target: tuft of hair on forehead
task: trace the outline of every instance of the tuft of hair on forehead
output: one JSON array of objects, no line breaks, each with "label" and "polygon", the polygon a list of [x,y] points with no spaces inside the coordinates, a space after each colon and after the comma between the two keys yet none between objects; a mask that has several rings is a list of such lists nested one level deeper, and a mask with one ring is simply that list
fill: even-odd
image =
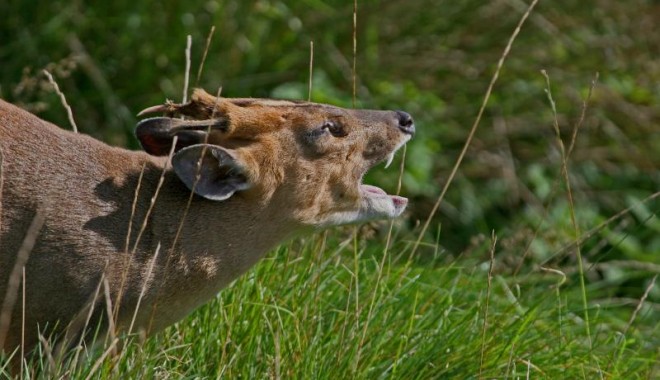
[{"label": "tuft of hair on forehead", "polygon": [[319,104],[302,101],[283,99],[257,98],[230,98],[229,101],[233,104],[240,107],[260,106],[271,107],[284,107],[307,106],[323,106]]},{"label": "tuft of hair on forehead", "polygon": [[330,107],[334,107],[329,105],[318,103],[309,102],[304,100],[284,99],[260,98],[219,98],[206,92],[206,91],[200,88],[195,88],[191,97],[191,103],[198,103],[197,107],[202,107],[211,110],[222,102],[227,101],[236,106],[241,107],[251,107],[255,106],[270,107],[317,107],[321,108]]}]

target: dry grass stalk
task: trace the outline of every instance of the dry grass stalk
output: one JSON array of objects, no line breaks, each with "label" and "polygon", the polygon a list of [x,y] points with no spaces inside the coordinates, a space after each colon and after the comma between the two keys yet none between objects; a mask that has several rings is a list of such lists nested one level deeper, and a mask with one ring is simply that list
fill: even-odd
[{"label": "dry grass stalk", "polygon": [[313,67],[314,49],[314,45],[313,41],[310,41],[310,48],[309,69],[308,90],[308,101],[311,101],[312,97],[313,75]]},{"label": "dry grass stalk", "polygon": [[153,211],[154,206],[161,189],[164,182],[165,176],[169,168],[169,164],[173,156],[176,145],[178,138],[177,136],[174,136],[169,154],[158,181],[154,194],[150,200],[150,204],[142,223],[134,244],[131,254],[134,255],[137,250],[140,241],[143,234],[146,229],[148,222],[150,216]]},{"label": "dry grass stalk", "polygon": [[[130,240],[137,203],[146,165],[146,163],[142,165],[142,166],[134,194],[133,202],[131,208],[131,215],[128,224],[128,229],[125,244],[124,254],[126,255],[126,261],[122,275],[122,279],[120,283],[117,299],[119,302],[122,298],[124,289],[132,263],[133,255],[129,253]],[[118,312],[119,308],[118,306],[114,317],[116,322],[118,316]]]},{"label": "dry grass stalk", "polygon": [[612,359],[608,366],[608,372],[612,366],[616,367],[618,363],[621,358],[622,349],[626,346],[627,342],[627,336],[628,332],[635,320],[639,312],[643,306],[646,300],[654,286],[655,286],[658,275],[656,274],[652,279],[649,284],[646,288],[642,296],[638,302],[629,320],[620,336],[618,338],[618,344],[621,345],[621,349],[614,350]]},{"label": "dry grass stalk", "polygon": [[133,201],[131,209],[131,215],[129,221],[128,228],[125,245],[125,250],[124,248],[125,253],[129,253],[130,240],[133,222],[135,215],[136,208],[140,190],[143,179],[144,171],[146,166],[146,162],[142,166],[141,170],[136,187]]},{"label": "dry grass stalk", "polygon": [[567,281],[567,275],[563,272],[559,270],[551,268],[548,268],[541,266],[538,268],[542,271],[554,274],[560,276],[560,279],[554,287],[555,289],[555,293],[557,298],[557,302],[559,334],[560,339],[563,343],[564,336],[563,332],[562,313],[562,303],[560,293],[560,289],[563,284]]},{"label": "dry grass stalk", "polygon": [[640,299],[627,324],[623,332],[623,336],[625,336],[635,320],[644,303],[645,302],[654,286],[655,286],[658,275],[656,274],[652,279],[646,289],[644,293]]},{"label": "dry grass stalk", "polygon": [[[148,222],[163,184],[164,183],[165,175],[168,169],[168,165],[171,161],[178,138],[177,136],[173,136],[172,145],[165,164],[161,172],[154,194],[150,200],[150,203],[141,225],[133,247],[130,253],[126,253],[129,257],[125,274],[130,270],[130,266],[132,262],[132,259],[136,252],[143,234],[146,229]],[[115,318],[119,315],[119,311],[121,304],[121,300],[123,296],[123,290],[125,283],[120,285],[118,296],[115,302]],[[140,186],[141,180],[136,187],[136,193]],[[132,219],[134,215],[132,215],[129,224],[132,224]],[[126,282],[123,279],[122,282]]]},{"label": "dry grass stalk", "polygon": [[599,78],[599,72],[596,72],[594,77],[588,90],[588,94],[584,100],[582,105],[580,117],[573,130],[569,147],[567,151],[567,158],[570,158],[571,155],[575,146],[575,143],[577,139],[577,134],[579,129],[583,124],[586,116],[586,112],[594,90]]},{"label": "dry grass stalk", "polygon": [[[532,245],[538,236],[540,230],[547,218],[549,207],[554,198],[560,183],[561,173],[554,179],[550,192],[550,195],[545,203],[543,210],[543,214],[540,220],[534,229],[534,232],[529,240],[521,257],[513,273],[515,275],[519,272],[523,265],[525,260],[529,253]],[[570,159],[570,157],[574,149],[578,132],[584,122],[589,103],[591,99],[594,89],[599,77],[599,73],[597,71],[589,88],[587,96],[583,101],[580,117],[574,127],[572,133],[568,151],[566,153],[566,160]]]},{"label": "dry grass stalk", "polygon": [[160,246],[160,242],[157,247],[153,257],[149,265],[146,276],[137,301],[131,322],[128,331],[127,335],[130,335],[133,329],[136,318],[143,298],[153,271],[153,269],[157,260],[161,245]]},{"label": "dry grass stalk", "polygon": [[549,257],[542,263],[543,265],[567,251],[574,248],[577,245],[582,245],[587,240],[615,221],[630,213],[634,208],[642,204],[644,204],[660,197],[660,191],[659,191],[652,194],[640,201],[620,211],[598,225],[587,231],[582,234],[579,240],[574,241],[567,244]]},{"label": "dry grass stalk", "polygon": [[22,308],[21,333],[21,340],[20,363],[20,378],[23,379],[24,377],[24,366],[23,364],[25,360],[25,321],[26,299],[26,283],[25,266],[22,269]]},{"label": "dry grass stalk", "polygon": [[471,128],[462,150],[438,198],[424,224],[412,249],[411,255],[415,253],[419,246],[423,238],[447,191],[455,176],[479,125],[489,99],[495,84],[499,78],[499,74],[511,50],[513,43],[517,37],[523,25],[537,4],[539,0],[533,0],[528,7],[513,32],[499,60],[495,71],[488,87],[475,121]]},{"label": "dry grass stalk", "polygon": [[557,142],[561,155],[561,171],[563,175],[566,188],[566,192],[569,208],[571,223],[575,233],[575,240],[576,256],[579,274],[581,292],[586,332],[588,337],[589,347],[593,348],[593,342],[591,334],[586,288],[584,276],[584,272],[580,241],[581,233],[576,216],[574,199],[571,186],[568,165],[568,159],[566,152],[565,146],[561,137],[558,120],[556,106],[551,93],[549,76],[545,70],[540,71],[545,78],[547,87],[546,91],[553,115],[553,128],[556,136]]},{"label": "dry grass stalk", "polygon": [[56,93],[59,97],[63,106],[66,110],[68,118],[74,132],[78,134],[78,129],[74,119],[72,110],[67,101],[65,95],[61,91],[58,85],[51,74],[47,70],[43,70],[43,72],[49,81],[52,85]]},{"label": "dry grass stalk", "polygon": [[357,13],[358,9],[357,0],[354,0],[353,9],[353,51],[352,74],[352,105],[354,109],[356,105],[357,89],[357,41]]},{"label": "dry grass stalk", "polygon": [[[124,289],[128,276],[132,262],[133,254],[129,253],[130,240],[137,203],[146,165],[146,163],[142,165],[142,166],[134,194],[133,202],[131,208],[131,215],[128,224],[128,229],[125,243],[124,254],[126,255],[126,259],[117,297],[118,303],[122,298]],[[116,322],[118,316],[118,312],[119,308],[117,306],[115,315],[114,317]]]},{"label": "dry grass stalk", "polygon": [[184,78],[183,98],[183,103],[187,103],[187,97],[189,85],[190,70],[191,64],[191,51],[192,39],[191,35],[187,35],[186,44],[185,54],[186,62]]},{"label": "dry grass stalk", "polygon": [[[399,175],[398,177],[396,195],[399,195],[401,191],[402,185],[403,176],[405,168],[406,157],[407,153],[407,145],[404,145],[402,149],[402,156],[400,165],[399,170]],[[387,253],[391,245],[392,239],[393,229],[395,221],[393,220],[389,222],[389,226],[384,252],[384,256],[387,256]]]},{"label": "dry grass stalk", "polygon": [[10,325],[13,311],[18,294],[23,269],[34,246],[39,232],[44,223],[46,213],[43,207],[38,209],[27,231],[24,239],[18,251],[14,265],[9,277],[6,293],[0,311],[0,347],[4,347],[4,345]]},{"label": "dry grass stalk", "polygon": [[[391,244],[394,224],[394,221],[390,221],[384,252],[377,270],[377,275],[376,284],[372,293],[367,314],[366,321],[363,327],[361,339],[358,348],[358,360],[355,362],[359,362],[361,351],[366,341],[369,324],[369,321],[371,321],[376,299],[377,297],[385,266],[385,261],[388,257],[388,251]],[[402,179],[405,166],[406,150],[406,144],[403,147],[402,159],[400,167],[396,195],[399,195],[402,187]]]},{"label": "dry grass stalk", "polygon": [[96,372],[104,362],[106,358],[108,355],[116,350],[116,347],[119,342],[119,338],[114,338],[104,353],[97,359],[85,380],[87,380],[91,379]]},{"label": "dry grass stalk", "polygon": [[[104,296],[105,300],[106,312],[108,320],[108,328],[106,336],[106,339],[111,338],[109,339],[115,340],[117,336],[116,325],[113,319],[113,305],[110,291],[110,287],[109,282],[106,276],[104,276],[103,281]],[[114,356],[117,352],[112,352]]]},{"label": "dry grass stalk", "polygon": [[[106,270],[104,270],[94,292],[93,296],[87,301],[86,306],[82,308],[80,312],[75,316],[67,328],[65,336],[62,342],[62,350],[66,346],[66,342],[71,340],[76,334],[79,334],[78,342],[76,346],[76,352],[72,361],[74,364],[74,368],[78,364],[78,360],[84,341],[86,332],[92,317],[100,292],[101,287],[105,280]],[[106,269],[107,267],[109,262],[106,260]],[[83,319],[84,315],[84,323],[80,323]]]},{"label": "dry grass stalk", "polygon": [[39,339],[41,346],[43,350],[48,363],[48,371],[51,378],[55,378],[57,367],[56,362],[54,358],[53,351],[48,340],[41,334],[39,334]]},{"label": "dry grass stalk", "polygon": [[[201,168],[202,162],[207,150],[208,141],[211,130],[211,125],[209,125],[205,136],[203,148],[196,166],[196,176],[185,208],[171,246],[169,250],[168,250],[163,273],[167,273],[177,244],[181,234],[185,220],[187,216],[193,199],[195,195],[195,190],[201,177]],[[157,306],[160,295],[160,287],[156,292],[156,296],[152,308],[149,325],[147,331],[151,330],[151,326],[157,309]],[[211,119],[213,119],[217,110],[222,90],[222,87],[219,87],[216,95],[216,99],[211,116]],[[175,135],[172,145],[172,149],[169,155],[168,162],[170,161],[173,155],[177,137]]]},{"label": "dry grass stalk", "polygon": [[200,63],[197,74],[195,85],[197,86],[201,78],[201,76],[210,46],[211,41],[215,31],[215,26],[212,26],[206,40],[206,43],[201,62]]},{"label": "dry grass stalk", "polygon": [[[170,258],[180,237],[184,222],[187,216],[193,199],[195,195],[195,190],[201,178],[201,167],[204,155],[206,154],[208,141],[211,131],[211,125],[208,126],[204,140],[204,146],[201,152],[200,157],[196,165],[196,176],[185,208],[178,227],[172,245],[169,250],[167,263],[169,264]],[[222,90],[222,87],[219,87],[217,92],[216,99],[211,116],[212,120],[214,117],[219,103]],[[167,264],[165,268],[165,273],[167,273]]]},{"label": "dry grass stalk", "polygon": [[[2,202],[3,186],[4,180],[3,171],[4,155],[2,149],[0,149],[0,226],[2,226]],[[1,247],[1,240],[0,242],[0,249]]]}]

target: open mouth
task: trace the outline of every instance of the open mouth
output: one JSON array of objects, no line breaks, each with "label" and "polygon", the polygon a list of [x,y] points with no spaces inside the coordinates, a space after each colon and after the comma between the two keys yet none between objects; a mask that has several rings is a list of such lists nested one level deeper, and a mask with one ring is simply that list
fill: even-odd
[{"label": "open mouth", "polygon": [[[382,189],[376,186],[365,184],[360,184],[359,187],[362,204],[362,216],[366,219],[388,219],[395,218],[401,215],[408,203],[408,199],[402,196],[389,194]],[[385,160],[385,168],[389,167],[396,152],[412,137],[408,135],[388,154]]]}]

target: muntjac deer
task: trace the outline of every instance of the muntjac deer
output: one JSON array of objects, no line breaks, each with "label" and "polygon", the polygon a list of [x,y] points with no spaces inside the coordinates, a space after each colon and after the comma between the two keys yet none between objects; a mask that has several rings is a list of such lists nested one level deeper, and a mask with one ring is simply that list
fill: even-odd
[{"label": "muntjac deer", "polygon": [[[217,98],[197,89],[188,104],[167,103],[144,111],[165,113],[168,117],[147,118],[138,124],[136,134],[146,152],[132,151],[112,147],[87,136],[65,131],[0,99],[0,296],[3,300],[0,318],[0,347],[9,353],[19,347],[23,336],[26,353],[39,342],[39,334],[61,340],[78,341],[89,338],[85,326],[151,334],[183,318],[256,263],[270,248],[295,234],[324,227],[400,216],[408,200],[361,182],[365,172],[378,163],[391,160],[395,152],[412,137],[415,129],[412,118],[406,112],[344,109],[323,104],[279,100]],[[107,303],[112,304],[113,315],[107,311]]]}]

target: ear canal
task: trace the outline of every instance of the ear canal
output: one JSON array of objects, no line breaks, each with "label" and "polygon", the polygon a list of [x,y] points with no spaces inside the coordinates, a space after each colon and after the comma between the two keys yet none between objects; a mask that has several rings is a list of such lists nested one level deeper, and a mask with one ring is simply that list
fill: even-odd
[{"label": "ear canal", "polygon": [[248,189],[250,185],[247,175],[246,165],[237,153],[215,145],[205,144],[200,144],[183,148],[172,157],[172,165],[175,172],[182,182],[192,191],[196,194],[210,200],[221,201],[228,199],[237,191]]},{"label": "ear canal", "polygon": [[209,131],[215,131],[226,132],[228,127],[228,122],[226,118],[221,118],[205,120],[186,120],[164,117],[156,117],[140,121],[137,125],[135,133],[144,150],[151,155],[162,156],[168,155],[172,147],[173,137],[177,135],[177,143],[175,147],[175,152],[192,145],[200,144],[204,142]]}]

